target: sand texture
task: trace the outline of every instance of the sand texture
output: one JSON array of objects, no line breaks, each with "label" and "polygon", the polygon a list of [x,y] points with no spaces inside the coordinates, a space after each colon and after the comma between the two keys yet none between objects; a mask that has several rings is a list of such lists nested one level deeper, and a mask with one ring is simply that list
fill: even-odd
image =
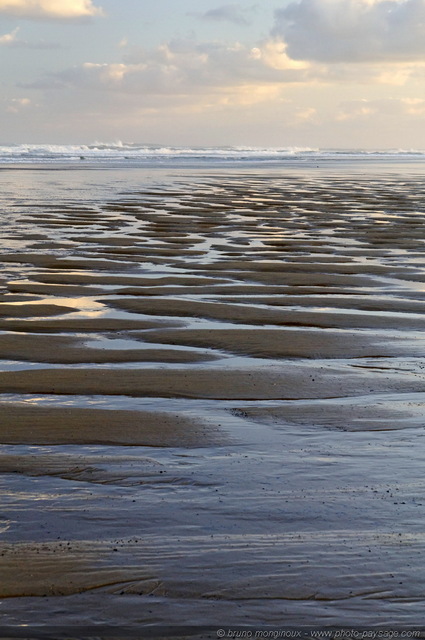
[{"label": "sand texture", "polygon": [[[0,597],[4,637],[72,638],[214,638],[219,627],[329,628],[378,627],[421,628],[425,604],[423,462],[425,387],[424,346],[425,279],[423,173],[410,167],[339,168],[321,167],[228,169],[223,173],[185,169],[54,171],[0,171],[3,241],[0,256],[0,478],[2,485],[0,524]],[[8,199],[13,180],[20,198]]]}]

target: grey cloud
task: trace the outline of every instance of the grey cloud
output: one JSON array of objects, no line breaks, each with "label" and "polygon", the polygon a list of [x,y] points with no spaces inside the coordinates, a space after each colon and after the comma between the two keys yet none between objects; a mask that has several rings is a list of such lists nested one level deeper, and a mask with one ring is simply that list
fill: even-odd
[{"label": "grey cloud", "polygon": [[49,75],[33,82],[27,83],[16,83],[16,86],[21,89],[39,90],[48,91],[52,90],[63,89],[67,87],[66,83],[58,78]]},{"label": "grey cloud", "polygon": [[425,56],[425,0],[379,0],[372,2],[365,0],[299,0],[275,12],[275,23],[273,34],[283,39],[287,46],[287,55],[296,60],[305,60],[329,63],[342,62],[350,63],[375,62],[399,62],[419,60]]},{"label": "grey cloud", "polygon": [[227,4],[208,11],[204,13],[196,13],[192,14],[201,19],[207,21],[230,22],[239,25],[243,25],[245,26],[251,24],[247,17],[247,14],[253,7],[243,8],[238,4]]}]

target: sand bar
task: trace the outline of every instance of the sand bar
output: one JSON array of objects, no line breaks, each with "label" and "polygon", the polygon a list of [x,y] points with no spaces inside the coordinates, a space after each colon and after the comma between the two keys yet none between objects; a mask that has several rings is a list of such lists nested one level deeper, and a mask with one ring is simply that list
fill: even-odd
[{"label": "sand bar", "polygon": [[266,309],[260,307],[216,302],[201,302],[184,299],[161,298],[157,299],[134,299],[130,298],[108,300],[104,298],[99,301],[104,304],[131,312],[152,315],[207,318],[247,324],[270,325],[293,325],[319,327],[355,327],[364,328],[423,329],[425,325],[425,318],[419,315],[412,317],[398,315],[394,317],[380,314],[348,314],[336,311],[327,311],[315,310],[309,311]]},{"label": "sand bar", "polygon": [[0,303],[0,317],[35,317],[39,316],[43,317],[48,316],[60,315],[68,313],[75,312],[75,308],[69,306],[54,304],[34,304],[16,303],[16,304]]},{"label": "sand bar", "polygon": [[300,358],[319,359],[396,356],[401,355],[422,355],[421,344],[411,340],[407,334],[405,339],[399,335],[393,336],[370,332],[362,334],[361,342],[355,332],[312,329],[300,330],[290,327],[279,329],[246,328],[224,329],[196,329],[149,331],[141,336],[145,341],[198,347],[213,348],[232,353],[264,358]]},{"label": "sand bar", "polygon": [[419,378],[411,381],[401,373],[386,372],[378,377],[375,373],[357,369],[348,370],[317,365],[313,371],[312,365],[301,365],[286,363],[284,367],[265,368],[249,371],[242,369],[184,369],[148,369],[116,370],[98,367],[95,377],[92,369],[74,368],[37,369],[0,373],[0,393],[11,393],[99,395],[126,395],[136,397],[233,399],[277,399],[286,400],[302,398],[320,398],[346,396],[355,393],[402,390],[409,391],[425,391],[425,382]]},{"label": "sand bar", "polygon": [[1,444],[36,444],[41,445],[56,444],[106,444],[137,445],[156,447],[182,447],[205,446],[220,442],[220,436],[217,429],[176,414],[142,411],[128,411],[58,407],[29,406],[22,404],[2,403],[0,407],[2,418],[0,440]]},{"label": "sand bar", "polygon": [[0,329],[7,331],[35,333],[74,332],[91,332],[95,333],[110,332],[121,332],[137,330],[143,330],[155,328],[181,326],[182,322],[163,320],[154,321],[148,320],[113,318],[102,317],[97,316],[90,318],[84,317],[76,318],[34,319],[32,315],[28,320],[0,319]]},{"label": "sand bar", "polygon": [[81,338],[57,336],[9,334],[5,335],[0,335],[0,349],[3,357],[13,360],[17,360],[49,363],[53,364],[96,363],[145,362],[198,362],[214,360],[219,357],[212,354],[178,349],[132,349],[96,348],[96,340],[84,344]]}]

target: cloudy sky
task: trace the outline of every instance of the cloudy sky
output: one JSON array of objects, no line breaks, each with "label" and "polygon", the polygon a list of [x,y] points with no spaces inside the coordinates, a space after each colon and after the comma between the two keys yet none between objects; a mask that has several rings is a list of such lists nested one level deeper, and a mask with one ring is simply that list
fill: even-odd
[{"label": "cloudy sky", "polygon": [[175,145],[235,145],[364,148],[425,148],[425,0],[246,0],[231,2],[216,0],[0,0],[0,143],[89,143],[96,141],[146,142]]}]

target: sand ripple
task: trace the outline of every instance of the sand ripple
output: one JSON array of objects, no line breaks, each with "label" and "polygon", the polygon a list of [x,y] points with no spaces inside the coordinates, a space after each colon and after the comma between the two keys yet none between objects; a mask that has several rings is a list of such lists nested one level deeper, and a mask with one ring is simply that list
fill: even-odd
[{"label": "sand ripple", "polygon": [[3,498],[0,551],[2,614],[14,638],[19,624],[66,625],[67,633],[84,626],[92,630],[101,621],[105,628],[160,629],[163,624],[218,627],[245,624],[337,625],[420,624],[423,618],[423,454],[425,261],[422,175],[407,168],[401,174],[385,168],[372,174],[326,170],[262,171],[170,175],[157,170],[150,173],[56,172],[59,180],[52,186],[48,171],[36,173],[36,190],[29,172],[1,174],[0,180],[16,180],[22,200],[3,199],[0,311],[0,468]]}]

